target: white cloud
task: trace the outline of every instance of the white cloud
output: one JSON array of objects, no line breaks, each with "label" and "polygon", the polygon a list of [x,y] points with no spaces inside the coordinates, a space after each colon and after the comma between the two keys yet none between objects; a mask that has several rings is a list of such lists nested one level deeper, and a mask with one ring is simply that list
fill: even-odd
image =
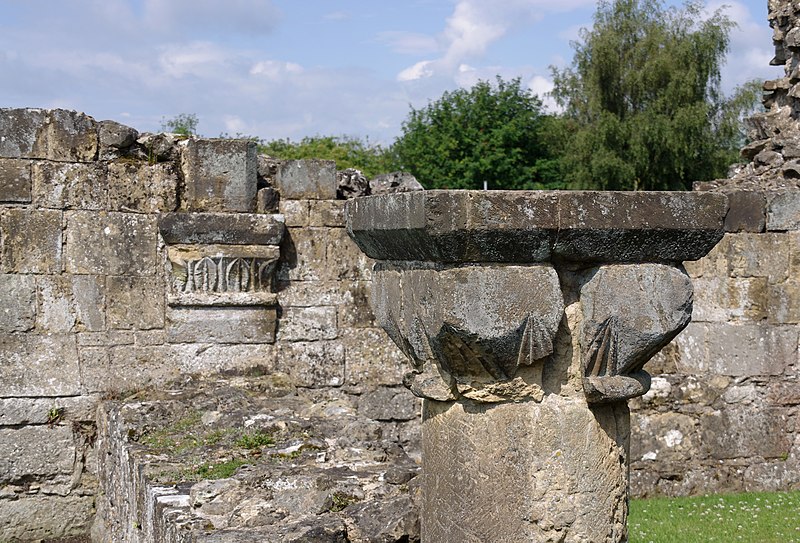
[{"label": "white cloud", "polygon": [[250,75],[259,76],[274,80],[278,80],[290,74],[299,74],[303,72],[303,67],[295,63],[270,60],[256,62],[249,71]]},{"label": "white cloud", "polygon": [[397,80],[403,82],[416,80],[430,77],[434,75],[434,62],[426,60],[417,63],[412,66],[401,71],[397,76]]}]

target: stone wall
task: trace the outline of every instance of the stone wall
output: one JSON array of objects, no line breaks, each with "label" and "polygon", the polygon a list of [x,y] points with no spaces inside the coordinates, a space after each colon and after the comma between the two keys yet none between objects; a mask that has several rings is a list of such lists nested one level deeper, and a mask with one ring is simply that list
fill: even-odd
[{"label": "stone wall", "polygon": [[[367,304],[372,265],[347,237],[342,218],[343,201],[336,200],[337,180],[333,162],[311,161],[276,163],[257,156],[254,142],[140,134],[120,124],[69,111],[1,109],[0,124],[0,540],[56,538],[89,531],[97,486],[94,452],[95,409],[99,400],[162,385],[181,374],[225,372],[283,373],[297,387],[337,387],[355,396],[386,384],[359,407],[377,418],[392,418],[391,405],[415,400],[398,386],[402,379],[402,356],[374,323]],[[413,406],[404,417],[414,418]]]}]

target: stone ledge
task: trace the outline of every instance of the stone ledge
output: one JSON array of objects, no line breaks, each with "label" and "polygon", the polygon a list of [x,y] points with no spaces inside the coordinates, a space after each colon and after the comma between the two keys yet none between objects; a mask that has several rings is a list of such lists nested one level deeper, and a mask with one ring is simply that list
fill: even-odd
[{"label": "stone ledge", "polygon": [[524,263],[541,262],[553,259],[589,262],[674,262],[701,259],[721,238],[728,205],[726,195],[710,193],[668,192],[495,191],[422,191],[354,199],[347,203],[348,232],[368,256],[380,260],[412,260],[443,262],[491,262]]},{"label": "stone ledge", "polygon": [[235,245],[277,245],[281,242],[284,232],[284,219],[282,215],[272,215],[237,213],[168,213],[159,216],[158,226],[164,241],[168,244],[212,244]]}]

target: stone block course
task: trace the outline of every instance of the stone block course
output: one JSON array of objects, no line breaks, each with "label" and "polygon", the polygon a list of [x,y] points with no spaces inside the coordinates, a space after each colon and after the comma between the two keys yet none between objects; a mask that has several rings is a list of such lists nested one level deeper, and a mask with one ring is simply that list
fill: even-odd
[{"label": "stone block course", "polygon": [[766,227],[768,231],[779,231],[800,230],[800,191],[787,191],[771,195],[770,197],[767,215]]},{"label": "stone block course", "polygon": [[71,426],[66,424],[43,425],[12,429],[0,428],[0,485],[27,483],[33,482],[59,486],[68,492],[75,466],[76,448]]},{"label": "stone block course", "polygon": [[284,307],[280,316],[277,335],[278,341],[311,341],[336,339],[338,334],[337,323],[337,308],[333,306],[316,306],[314,307]]},{"label": "stone block course", "polygon": [[220,307],[208,308],[196,307],[192,308],[168,308],[166,315],[167,342],[176,343],[241,343],[245,344],[256,343],[273,343],[275,339],[277,317],[275,308],[257,307],[219,308]]},{"label": "stone block course", "polygon": [[403,382],[403,378],[407,371],[407,360],[405,356],[381,328],[364,328],[358,329],[348,328],[341,331],[340,340],[345,349],[345,382],[348,387],[352,387],[357,390],[371,386],[391,386]]},{"label": "stone block course", "polygon": [[758,234],[750,233],[741,233],[731,238],[727,253],[731,277],[767,277],[771,283],[781,282],[788,277],[789,265],[789,253],[785,249],[785,238],[783,234],[773,233]]},{"label": "stone block course", "polygon": [[88,532],[94,512],[94,495],[47,496],[37,495],[24,497],[14,500],[0,500],[0,533],[10,541],[26,541],[49,540],[82,535]]},{"label": "stone block course", "polygon": [[768,376],[782,375],[788,366],[797,362],[798,350],[798,331],[796,326],[771,326],[764,324],[740,324],[715,323],[707,325],[707,342],[709,369],[712,373],[738,377],[763,375]]},{"label": "stone block course", "polygon": [[7,203],[31,203],[32,184],[31,175],[31,161],[18,159],[0,159],[0,202]]},{"label": "stone block course", "polygon": [[0,144],[0,157],[13,158],[30,158],[69,162],[86,162],[94,160],[97,154],[98,146],[97,125],[93,118],[81,113],[59,109],[50,110],[34,109],[21,109],[1,108],[0,113],[0,131],[4,136]]},{"label": "stone block course", "polygon": [[345,200],[311,200],[309,212],[309,226],[322,226],[338,228],[345,228],[344,210]]},{"label": "stone block course", "polygon": [[145,330],[159,328],[163,328],[165,323],[165,283],[160,277],[110,276],[106,280],[105,290],[107,323],[110,329],[132,329]]},{"label": "stone block course", "polygon": [[52,408],[62,409],[62,421],[95,422],[95,411],[99,400],[98,396],[86,395],[82,396],[43,398],[0,398],[0,427],[28,425],[43,425],[52,424]]},{"label": "stone block course", "polygon": [[105,280],[104,276],[86,275],[71,275],[72,285],[72,300],[74,304],[76,323],[76,330],[81,331],[101,331],[105,329],[106,324],[106,309]]},{"label": "stone block course", "polygon": [[78,395],[80,391],[80,382],[78,356],[75,336],[68,334],[52,334],[44,335],[16,333],[14,334],[0,334],[0,391],[0,397],[41,397]]},{"label": "stone block course", "polygon": [[157,270],[156,249],[158,232],[155,217],[129,213],[107,212],[70,211],[66,213],[66,241],[65,256],[67,273],[95,275],[120,275],[147,276],[154,275]]},{"label": "stone block course", "polygon": [[34,328],[36,317],[36,294],[35,281],[33,276],[7,274],[0,274],[0,333],[7,332],[25,332]]},{"label": "stone block course", "polygon": [[702,448],[714,459],[730,459],[751,456],[759,456],[766,459],[779,458],[787,454],[792,446],[787,429],[787,410],[779,408],[765,408],[754,410],[748,406],[730,406],[723,410],[708,414],[700,417],[702,436]]},{"label": "stone block course", "polygon": [[257,159],[255,142],[243,140],[219,139],[199,139],[191,138],[186,141],[182,154],[182,166],[185,185],[183,208],[188,211],[233,212],[255,212],[257,185]]},{"label": "stone block course", "polygon": [[281,194],[282,199],[313,200],[335,200],[338,183],[336,177],[336,166],[334,161],[322,160],[288,160],[279,164],[275,180],[276,185]]},{"label": "stone block course", "polygon": [[37,285],[38,310],[37,315],[37,327],[40,331],[60,333],[68,333],[72,331],[76,323],[76,313],[73,301],[73,283],[71,277],[65,275],[49,276],[38,276],[36,281]]},{"label": "stone block course", "polygon": [[767,306],[769,310],[769,322],[773,324],[796,324],[800,323],[800,276],[786,281],[782,283],[770,285],[769,290],[769,297],[767,301]]},{"label": "stone block course", "polygon": [[280,281],[318,281],[332,278],[326,262],[326,257],[331,229],[323,228],[312,228],[287,228],[286,234],[281,245],[281,252],[282,258],[275,277]]},{"label": "stone block course", "polygon": [[335,341],[315,341],[313,342],[287,342],[277,344],[278,352],[275,364],[275,370],[285,373],[294,379],[299,386],[314,388],[334,386],[339,386],[344,383],[345,365],[345,349],[341,342]]},{"label": "stone block course", "polygon": [[32,163],[33,203],[40,208],[63,209],[103,210],[108,208],[108,186],[107,169],[105,163],[65,163],[43,161]]},{"label": "stone block course", "polygon": [[176,211],[179,181],[177,169],[173,163],[158,163],[152,164],[145,162],[119,161],[108,164],[108,187],[109,201],[108,210],[146,213],[163,213]]},{"label": "stone block course", "polygon": [[286,227],[305,227],[309,225],[310,221],[310,200],[281,200],[279,204],[279,212],[285,217]]},{"label": "stone block course", "polygon": [[60,273],[62,266],[62,212],[53,210],[7,209],[0,218],[0,227],[2,231],[2,257],[0,261],[0,268],[7,273]]}]

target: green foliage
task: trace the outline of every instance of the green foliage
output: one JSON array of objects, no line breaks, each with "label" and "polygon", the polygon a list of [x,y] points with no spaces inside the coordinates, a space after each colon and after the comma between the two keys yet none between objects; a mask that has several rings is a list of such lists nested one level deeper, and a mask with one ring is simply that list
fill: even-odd
[{"label": "green foliage", "polygon": [[162,131],[178,134],[186,136],[195,135],[198,123],[199,123],[198,117],[194,114],[182,113],[171,119],[162,119]]},{"label": "green foliage", "polygon": [[629,536],[631,543],[737,542],[780,543],[800,542],[800,517],[796,514],[800,507],[800,492],[781,492],[777,493],[750,493],[681,498],[658,498],[630,501]]},{"label": "green foliage", "polygon": [[553,156],[542,135],[548,125],[540,99],[521,87],[520,78],[507,82],[498,76],[494,85],[487,81],[480,81],[469,90],[463,89],[447,92],[438,100],[421,109],[412,109],[403,126],[403,134],[394,145],[403,169],[413,174],[426,188],[481,189],[486,181],[491,189],[558,188],[558,158]]},{"label": "green foliage", "polygon": [[591,30],[583,29],[580,41],[572,44],[575,50],[572,67],[559,71],[554,69],[554,96],[576,126],[565,160],[567,179],[573,187],[615,190],[643,189],[656,190],[688,189],[692,181],[724,177],[728,165],[736,160],[742,137],[739,120],[754,105],[754,83],[749,83],[726,101],[720,90],[720,68],[729,46],[729,33],[734,24],[721,10],[704,19],[701,2],[689,1],[681,8],[665,8],[661,0],[604,0],[599,3]]},{"label": "green foliage", "polygon": [[235,473],[238,468],[247,463],[244,459],[232,459],[230,460],[211,464],[207,463],[201,465],[194,470],[194,474],[200,479],[207,480],[213,480],[227,478],[231,477]]},{"label": "green foliage", "polygon": [[364,141],[360,139],[344,136],[336,137],[326,136],[304,137],[300,142],[293,142],[287,139],[283,140],[274,140],[263,143],[260,147],[260,151],[276,158],[290,160],[315,158],[336,161],[337,169],[355,168],[361,170],[368,179],[380,174],[398,170],[398,162],[391,147],[387,148],[380,145],[370,144],[368,140]]},{"label": "green foliage", "polygon": [[237,446],[246,449],[257,449],[266,446],[273,446],[275,442],[273,435],[269,433],[260,431],[244,433],[236,439],[235,444]]}]

